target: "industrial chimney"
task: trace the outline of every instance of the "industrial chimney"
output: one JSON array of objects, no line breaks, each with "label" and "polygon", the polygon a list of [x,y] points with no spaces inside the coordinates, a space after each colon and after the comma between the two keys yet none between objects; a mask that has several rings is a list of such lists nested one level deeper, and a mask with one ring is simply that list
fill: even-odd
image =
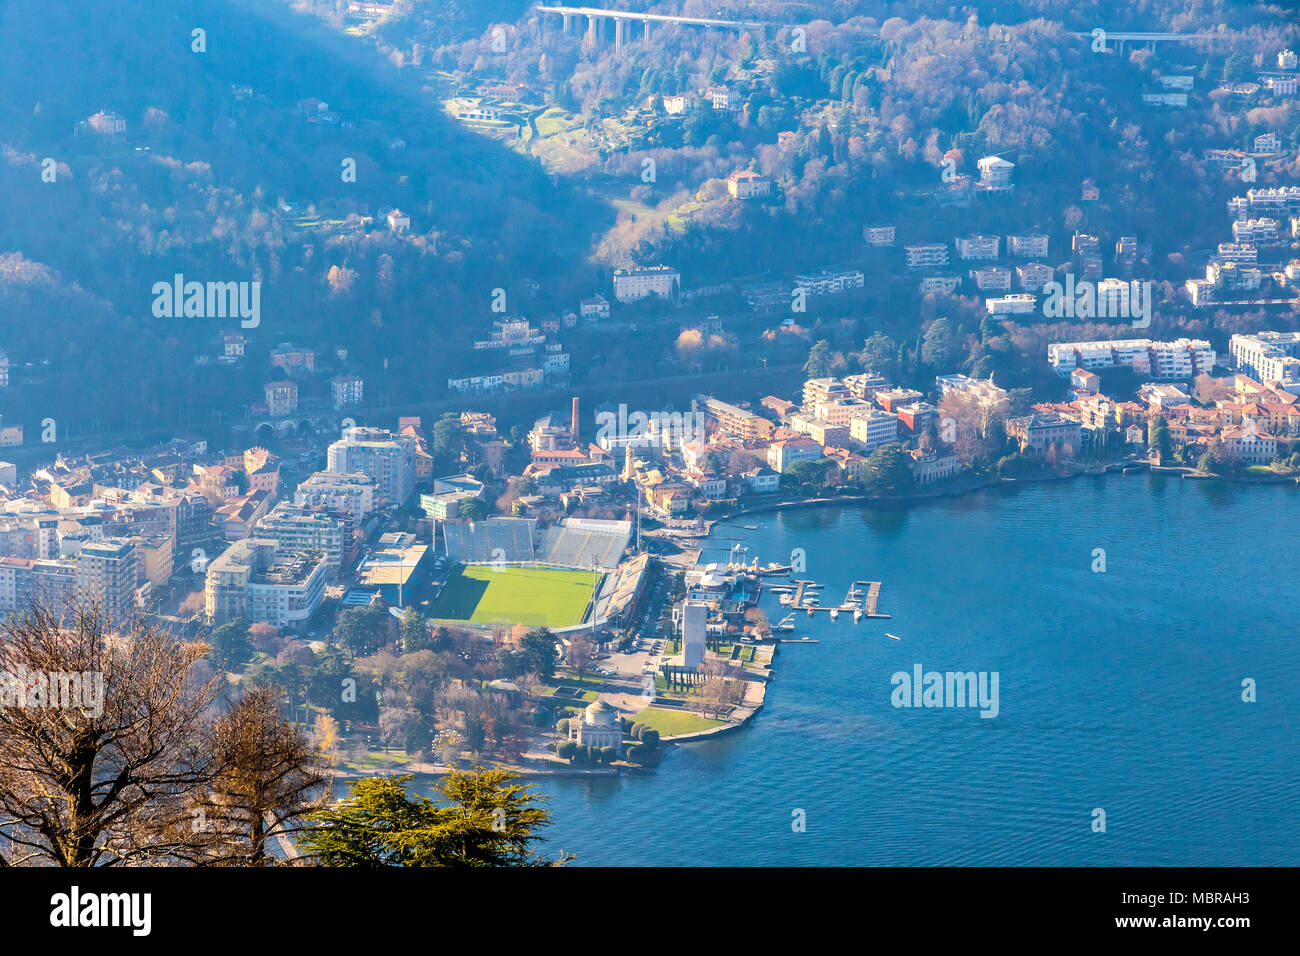
[{"label": "industrial chimney", "polygon": [[575,396],[572,400],[571,421],[571,435],[576,448],[579,443],[580,434],[579,419],[579,398]]}]

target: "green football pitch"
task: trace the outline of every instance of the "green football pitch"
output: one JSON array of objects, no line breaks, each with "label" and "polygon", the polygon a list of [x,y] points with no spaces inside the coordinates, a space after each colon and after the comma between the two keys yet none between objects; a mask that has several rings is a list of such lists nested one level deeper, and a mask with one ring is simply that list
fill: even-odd
[{"label": "green football pitch", "polygon": [[434,605],[433,616],[438,619],[467,621],[482,624],[523,624],[556,628],[579,624],[592,597],[595,583],[591,572],[525,567],[498,567],[491,565],[466,565],[454,571]]}]

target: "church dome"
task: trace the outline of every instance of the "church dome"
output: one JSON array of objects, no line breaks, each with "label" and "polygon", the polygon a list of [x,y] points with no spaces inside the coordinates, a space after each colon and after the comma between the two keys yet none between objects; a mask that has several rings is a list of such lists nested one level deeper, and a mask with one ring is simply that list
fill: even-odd
[{"label": "church dome", "polygon": [[612,725],[617,719],[618,714],[617,710],[607,703],[601,700],[597,700],[586,708],[584,714],[584,722],[589,725],[597,726]]}]

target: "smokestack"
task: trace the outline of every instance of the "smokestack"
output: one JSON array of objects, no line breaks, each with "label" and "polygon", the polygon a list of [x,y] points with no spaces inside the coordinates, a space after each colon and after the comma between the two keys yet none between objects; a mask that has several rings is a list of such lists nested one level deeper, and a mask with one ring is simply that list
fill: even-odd
[{"label": "smokestack", "polygon": [[579,442],[580,433],[579,420],[579,398],[575,396],[572,400],[571,419],[571,434],[576,447]]}]

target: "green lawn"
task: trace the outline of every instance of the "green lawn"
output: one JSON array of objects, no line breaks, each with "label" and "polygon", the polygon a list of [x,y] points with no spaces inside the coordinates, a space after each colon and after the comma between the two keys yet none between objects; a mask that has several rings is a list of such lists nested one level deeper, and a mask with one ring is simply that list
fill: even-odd
[{"label": "green lawn", "polygon": [[665,709],[650,707],[631,718],[635,722],[642,723],[658,731],[662,737],[679,734],[696,732],[723,725],[724,721],[706,718],[692,712],[681,712]]},{"label": "green lawn", "polygon": [[523,567],[496,567],[492,565],[467,565],[453,573],[433,607],[433,617],[447,620],[465,620],[475,623],[525,624],[552,627],[562,627],[580,623],[593,592],[593,575],[589,572]]}]

